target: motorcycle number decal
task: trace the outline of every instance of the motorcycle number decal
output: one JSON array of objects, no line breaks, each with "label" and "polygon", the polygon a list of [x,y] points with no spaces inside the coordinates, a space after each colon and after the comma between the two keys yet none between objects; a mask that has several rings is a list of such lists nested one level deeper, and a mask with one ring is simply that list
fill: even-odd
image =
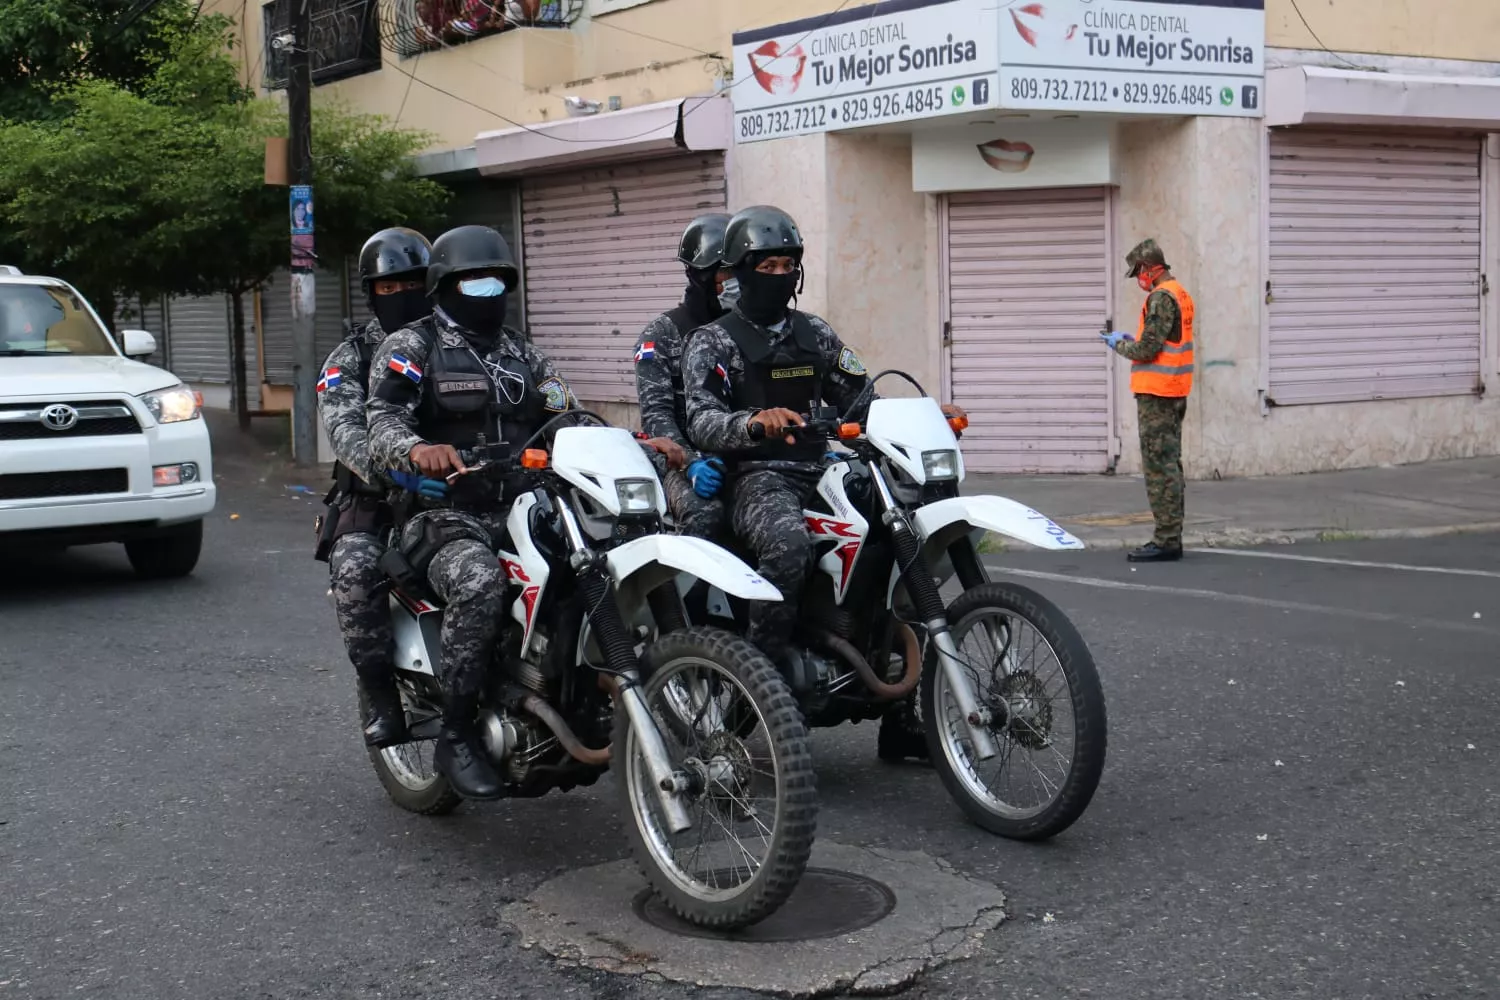
[{"label": "motorcycle number decal", "polygon": [[1071,537],[1067,531],[1049,518],[1039,512],[1033,511],[1028,515],[1028,520],[1041,521],[1046,532],[1064,545],[1074,545],[1079,544],[1077,540]]}]

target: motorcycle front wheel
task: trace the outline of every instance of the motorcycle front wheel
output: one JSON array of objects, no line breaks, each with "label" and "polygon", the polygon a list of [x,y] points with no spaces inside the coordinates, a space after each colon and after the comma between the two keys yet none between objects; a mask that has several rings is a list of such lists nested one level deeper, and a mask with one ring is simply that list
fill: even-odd
[{"label": "motorcycle front wheel", "polygon": [[682,795],[692,826],[674,835],[666,822],[640,743],[624,709],[618,706],[614,712],[613,761],[634,854],[653,888],[679,917],[703,928],[730,930],[755,924],[777,910],[792,893],[807,865],[817,826],[816,783],[805,725],[790,690],[772,663],[750,643],[716,628],[694,627],[663,636],[646,649],[642,693],[675,769],[689,778],[690,789]]},{"label": "motorcycle front wheel", "polygon": [[1106,713],[1103,690],[1088,646],[1064,613],[1036,591],[1012,584],[990,582],[968,589],[947,610],[952,635],[978,706],[988,712],[996,756],[979,761],[933,644],[929,643],[921,683],[922,716],[931,761],[946,787],[971,821],[992,833],[1022,841],[1043,841],[1067,829],[1083,814],[1097,789],[1106,756]]}]

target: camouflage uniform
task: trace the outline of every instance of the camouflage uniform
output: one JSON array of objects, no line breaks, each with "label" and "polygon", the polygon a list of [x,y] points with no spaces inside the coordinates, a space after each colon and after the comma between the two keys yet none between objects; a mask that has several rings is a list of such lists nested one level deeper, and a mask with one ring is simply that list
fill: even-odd
[{"label": "camouflage uniform", "polygon": [[[399,547],[410,555],[427,536],[445,539],[426,567],[426,581],[447,606],[443,617],[441,678],[451,710],[458,716],[472,709],[494,649],[503,615],[504,582],[495,552],[509,506],[502,498],[478,504],[422,502],[423,508],[402,526]],[[463,349],[468,343],[457,326],[438,309],[431,317],[387,337],[372,363],[368,412],[371,457],[378,467],[417,472],[409,456],[413,447],[425,443],[417,411],[429,384],[422,379],[436,345]],[[487,351],[474,350],[487,367],[503,362],[517,363],[530,371],[534,387],[547,396],[544,409],[550,416],[578,405],[551,362],[518,332],[505,328]]]},{"label": "camouflage uniform", "polygon": [[[670,438],[685,449],[687,465],[700,457],[686,435],[686,404],[681,373],[685,341],[670,313],[664,313],[648,324],[638,340],[635,353],[636,382],[643,431],[649,436]],[[672,512],[683,533],[709,539],[716,538],[725,519],[723,503],[719,496],[704,498],[695,492],[685,470],[668,469],[663,478]]]},{"label": "camouflage uniform", "polygon": [[[795,628],[801,592],[809,570],[811,544],[804,521],[804,504],[813,494],[824,465],[820,462],[807,462],[804,475],[772,471],[752,471],[734,478],[730,503],[733,530],[757,553],[759,574],[783,592],[783,602],[757,602],[752,606],[749,638],[775,660],[785,655]],[[746,378],[746,359],[721,320],[696,330],[683,359],[690,439],[700,449],[711,452],[732,452],[757,448],[758,443],[750,438],[746,423],[754,411],[735,407],[735,386]],[[846,348],[826,322],[815,315],[792,312],[811,323],[827,373],[823,380],[823,397],[846,411],[867,384],[867,373],[853,350]],[[773,348],[792,337],[791,321],[778,330],[759,328]]]},{"label": "camouflage uniform", "polygon": [[[1165,397],[1137,393],[1139,433],[1148,500],[1155,520],[1154,544],[1164,549],[1181,549],[1185,514],[1184,477],[1181,459],[1182,426],[1187,406],[1187,397]],[[1178,304],[1171,294],[1162,289],[1150,292],[1145,309],[1145,326],[1137,341],[1120,341],[1114,350],[1132,362],[1150,362],[1158,357],[1166,344],[1180,342],[1182,338],[1181,316]],[[1154,241],[1146,240],[1127,255],[1127,263],[1165,264],[1164,257]]]},{"label": "camouflage uniform", "polygon": [[[394,645],[382,573],[377,563],[386,546],[376,531],[346,530],[337,539],[329,556],[331,585],[338,623],[350,659],[367,692],[390,687],[394,672]],[[378,487],[383,480],[371,469],[365,411],[367,388],[360,356],[371,357],[386,335],[377,320],[372,319],[339,344],[327,358],[321,372],[317,397],[318,412],[339,462],[363,483]]]}]

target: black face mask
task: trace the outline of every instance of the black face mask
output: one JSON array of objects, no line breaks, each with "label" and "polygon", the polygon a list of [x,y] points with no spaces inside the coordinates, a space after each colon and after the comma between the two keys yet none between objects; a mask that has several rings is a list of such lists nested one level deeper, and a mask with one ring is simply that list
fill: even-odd
[{"label": "black face mask", "polygon": [[684,301],[694,320],[701,324],[709,323],[723,315],[726,311],[719,302],[717,288],[717,269],[697,270],[687,269],[688,284]]},{"label": "black face mask", "polygon": [[746,318],[761,326],[770,326],[784,319],[786,315],[788,304],[796,292],[801,274],[800,270],[788,275],[772,275],[759,272],[748,266],[741,266],[734,271],[741,287],[737,307]]},{"label": "black face mask", "polygon": [[455,286],[440,291],[437,296],[437,303],[447,315],[468,333],[474,335],[471,339],[485,341],[492,340],[500,331],[506,316],[507,295],[488,297],[476,297],[463,295]]},{"label": "black face mask", "polygon": [[417,288],[386,295],[373,295],[369,297],[371,310],[384,332],[393,332],[421,319],[430,313],[431,307],[423,288]]}]

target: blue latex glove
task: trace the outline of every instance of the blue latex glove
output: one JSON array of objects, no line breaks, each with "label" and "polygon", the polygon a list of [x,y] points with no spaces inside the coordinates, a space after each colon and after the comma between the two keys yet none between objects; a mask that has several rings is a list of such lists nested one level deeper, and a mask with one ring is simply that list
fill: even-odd
[{"label": "blue latex glove", "polygon": [[1116,331],[1108,333],[1101,333],[1100,336],[1107,344],[1112,349],[1116,348],[1123,341],[1134,341],[1134,337],[1123,332]]},{"label": "blue latex glove", "polygon": [[388,473],[391,479],[400,487],[428,499],[440,500],[446,498],[449,488],[445,482],[429,478],[416,473],[410,473],[397,470],[393,470]]},{"label": "blue latex glove", "polygon": [[845,460],[845,455],[841,452],[829,450],[831,451],[826,452],[824,457],[825,461],[831,463]]},{"label": "blue latex glove", "polygon": [[706,499],[715,496],[722,486],[724,467],[722,461],[716,458],[700,458],[688,465],[687,476],[697,495]]}]

